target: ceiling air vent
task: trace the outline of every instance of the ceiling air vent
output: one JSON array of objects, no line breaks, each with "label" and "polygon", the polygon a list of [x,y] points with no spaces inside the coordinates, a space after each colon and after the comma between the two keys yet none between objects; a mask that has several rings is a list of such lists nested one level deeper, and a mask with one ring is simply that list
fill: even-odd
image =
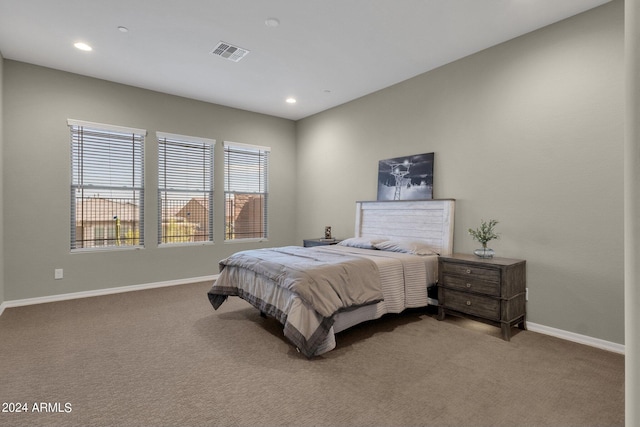
[{"label": "ceiling air vent", "polygon": [[250,52],[245,49],[220,41],[211,54],[236,62],[240,61],[244,57]]}]

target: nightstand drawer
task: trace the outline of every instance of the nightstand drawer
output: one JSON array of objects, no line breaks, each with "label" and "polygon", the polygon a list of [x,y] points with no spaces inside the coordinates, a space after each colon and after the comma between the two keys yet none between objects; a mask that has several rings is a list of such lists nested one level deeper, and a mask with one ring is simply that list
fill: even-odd
[{"label": "nightstand drawer", "polygon": [[500,282],[500,271],[496,269],[486,268],[465,264],[445,262],[443,264],[443,274],[453,274],[461,276],[472,276],[478,279],[487,281]]},{"label": "nightstand drawer", "polygon": [[494,298],[460,292],[443,288],[440,289],[441,303],[446,308],[488,319],[498,321],[500,320],[500,300]]},{"label": "nightstand drawer", "polygon": [[443,280],[442,285],[446,287],[464,291],[468,291],[490,295],[495,296],[500,296],[501,292],[499,283],[479,280],[475,277],[463,277],[444,274],[442,280]]}]

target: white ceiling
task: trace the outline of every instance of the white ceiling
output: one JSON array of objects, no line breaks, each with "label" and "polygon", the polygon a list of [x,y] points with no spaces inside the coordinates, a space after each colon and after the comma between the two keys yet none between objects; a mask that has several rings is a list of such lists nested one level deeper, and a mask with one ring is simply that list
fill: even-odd
[{"label": "white ceiling", "polygon": [[[376,91],[460,58],[608,2],[609,0],[54,0],[0,0],[0,52],[6,58],[246,110],[297,120]],[[210,53],[221,40],[249,50],[249,54],[237,64]],[[92,52],[83,52],[72,47],[76,41],[83,41],[94,47]],[[273,28],[264,24],[268,18],[278,18],[280,25]],[[295,105],[284,103],[290,95],[298,99]],[[128,27],[127,34],[118,30],[118,26]]]}]

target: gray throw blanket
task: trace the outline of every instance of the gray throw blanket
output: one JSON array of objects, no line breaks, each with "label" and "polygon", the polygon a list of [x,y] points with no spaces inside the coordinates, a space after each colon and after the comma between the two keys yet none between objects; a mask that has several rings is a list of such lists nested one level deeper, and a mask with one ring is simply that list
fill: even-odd
[{"label": "gray throw blanket", "polygon": [[287,289],[294,293],[323,317],[330,318],[338,311],[353,307],[376,303],[383,300],[378,269],[374,262],[365,258],[325,251],[321,247],[307,248],[290,246],[286,247],[251,250],[239,252],[220,262],[221,271],[227,266],[234,266],[249,269],[274,281],[277,285]]},{"label": "gray throw blanket", "polygon": [[[306,357],[312,357],[323,347],[334,321],[334,315],[339,311],[379,302],[383,300],[378,268],[374,262],[366,258],[348,254],[332,252],[326,248],[318,247],[304,248],[293,246],[277,248],[252,250],[239,252],[220,262],[220,275],[208,293],[209,302],[217,310],[230,294],[239,296],[263,312],[277,318],[284,326],[284,334]],[[301,303],[279,305],[264,295],[253,293],[252,276],[263,278],[266,282],[290,291]]]}]

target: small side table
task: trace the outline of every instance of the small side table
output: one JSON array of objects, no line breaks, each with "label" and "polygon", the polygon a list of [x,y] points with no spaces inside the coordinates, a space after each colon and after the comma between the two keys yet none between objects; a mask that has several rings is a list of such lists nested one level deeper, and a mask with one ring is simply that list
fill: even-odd
[{"label": "small side table", "polygon": [[303,242],[303,247],[323,246],[330,245],[334,245],[340,242],[342,240],[340,239],[330,239],[319,238],[315,239],[304,239]]},{"label": "small side table", "polygon": [[494,257],[490,259],[481,259],[474,255],[460,254],[439,257],[439,270],[438,293],[439,308],[438,319],[443,320],[446,314],[469,318],[501,327],[502,336],[504,340],[509,341],[511,337],[511,327],[516,325],[521,329],[526,330],[526,260]]}]

